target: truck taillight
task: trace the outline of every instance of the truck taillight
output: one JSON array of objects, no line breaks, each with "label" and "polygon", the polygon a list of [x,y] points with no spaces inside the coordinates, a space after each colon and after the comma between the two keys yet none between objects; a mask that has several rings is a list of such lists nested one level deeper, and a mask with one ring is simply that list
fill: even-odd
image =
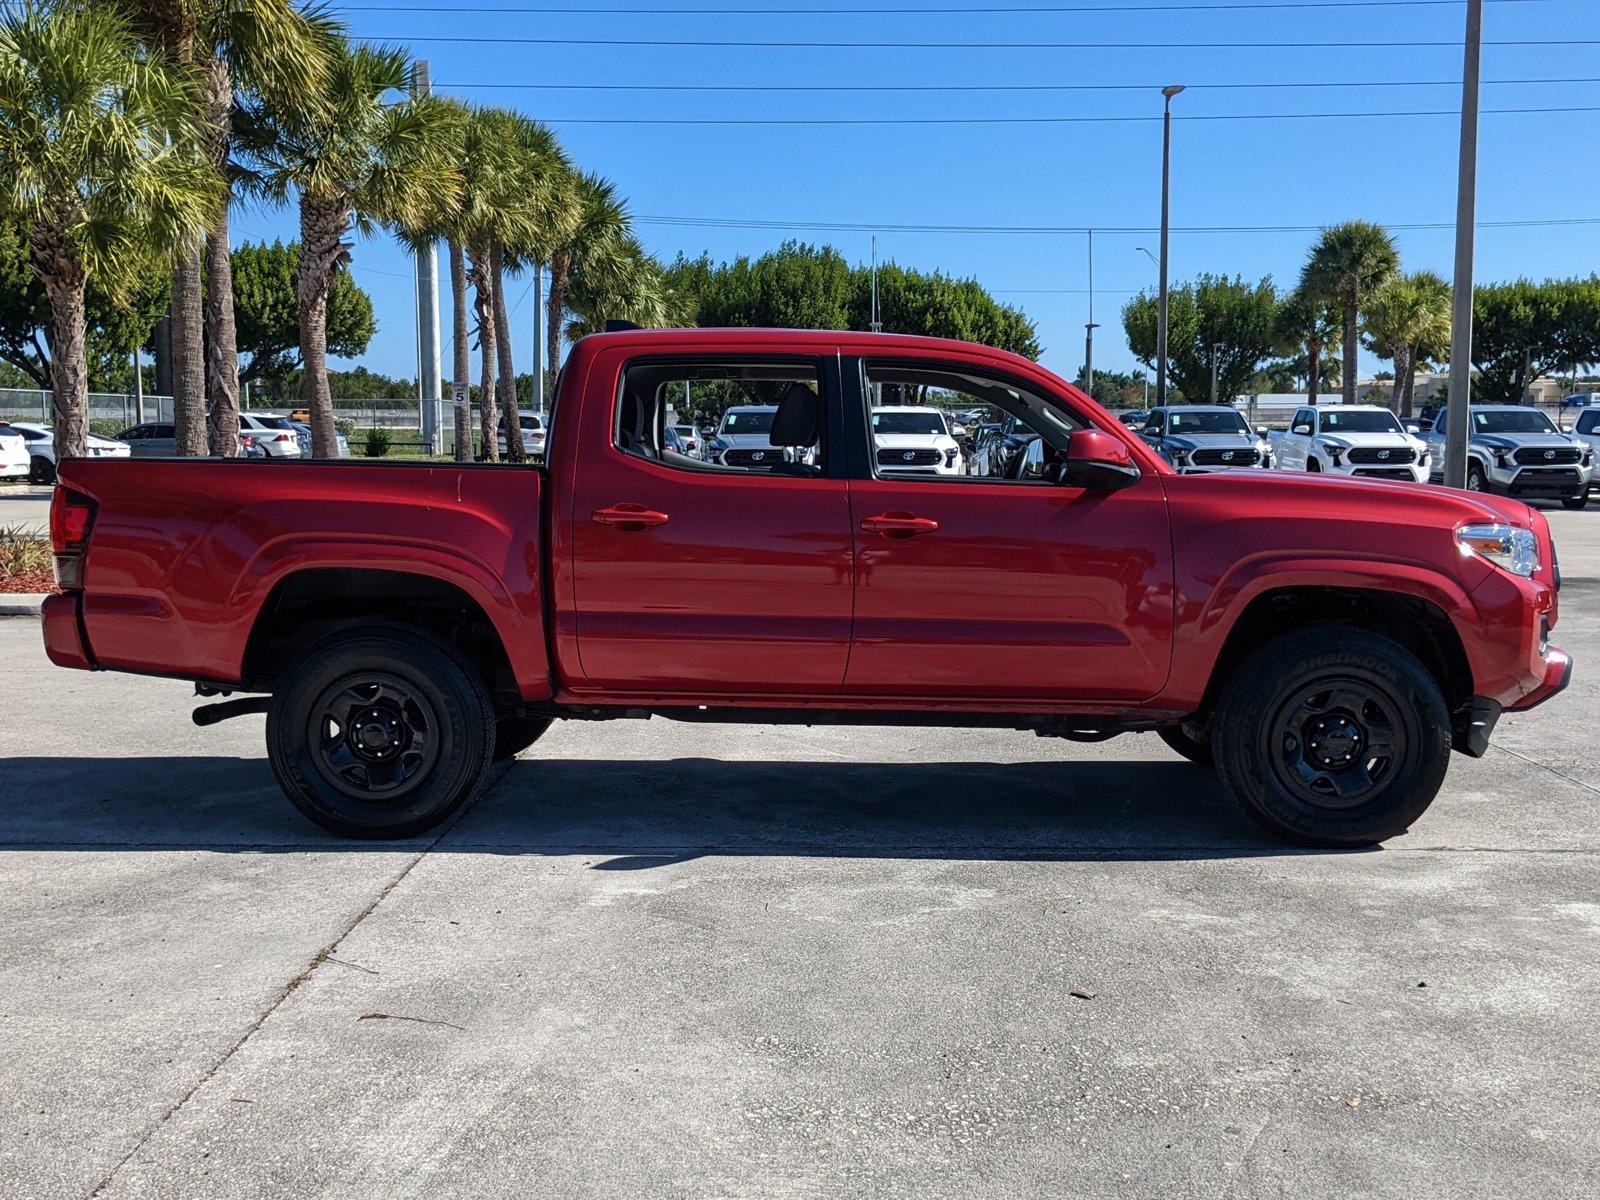
[{"label": "truck taillight", "polygon": [[94,502],[88,497],[58,485],[53,495],[49,521],[56,581],[61,588],[82,587],[83,559],[95,511]]}]

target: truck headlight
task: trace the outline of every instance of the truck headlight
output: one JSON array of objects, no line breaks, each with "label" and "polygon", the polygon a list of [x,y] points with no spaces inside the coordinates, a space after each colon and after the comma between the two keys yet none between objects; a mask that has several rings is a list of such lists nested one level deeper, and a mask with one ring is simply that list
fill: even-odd
[{"label": "truck headlight", "polygon": [[950,448],[945,451],[945,465],[948,467],[953,467],[956,461],[959,452],[957,448]]},{"label": "truck headlight", "polygon": [[1328,442],[1324,442],[1320,444],[1324,452],[1328,454],[1332,465],[1336,466],[1340,465],[1340,457],[1344,447]]},{"label": "truck headlight", "polygon": [[1504,447],[1494,447],[1492,451],[1496,461],[1496,465],[1502,468],[1509,467],[1511,460],[1511,450]]},{"label": "truck headlight", "polygon": [[1531,531],[1498,523],[1467,525],[1456,530],[1456,539],[1463,555],[1477,554],[1510,573],[1522,577],[1530,577],[1539,566],[1537,539]]}]

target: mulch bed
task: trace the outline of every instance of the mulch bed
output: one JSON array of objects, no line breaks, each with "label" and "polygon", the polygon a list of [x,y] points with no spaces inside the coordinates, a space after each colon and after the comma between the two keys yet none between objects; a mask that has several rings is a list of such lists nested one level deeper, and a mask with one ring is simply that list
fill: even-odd
[{"label": "mulch bed", "polygon": [[55,585],[52,569],[48,566],[11,575],[0,577],[0,593],[9,594],[52,593],[58,590]]}]

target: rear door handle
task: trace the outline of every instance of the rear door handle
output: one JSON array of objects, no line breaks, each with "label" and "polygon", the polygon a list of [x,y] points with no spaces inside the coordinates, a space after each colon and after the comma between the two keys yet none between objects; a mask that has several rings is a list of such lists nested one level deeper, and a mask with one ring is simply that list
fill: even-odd
[{"label": "rear door handle", "polygon": [[635,531],[666,524],[669,519],[668,514],[633,503],[620,503],[593,511],[592,518],[595,523],[627,531]]},{"label": "rear door handle", "polygon": [[859,524],[864,531],[883,534],[888,537],[902,539],[938,531],[939,525],[936,520],[900,510],[894,510],[874,516],[865,517]]}]

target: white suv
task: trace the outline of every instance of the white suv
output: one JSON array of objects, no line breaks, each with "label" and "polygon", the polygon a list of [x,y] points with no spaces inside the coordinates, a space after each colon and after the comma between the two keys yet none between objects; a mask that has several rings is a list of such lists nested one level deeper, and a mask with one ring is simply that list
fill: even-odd
[{"label": "white suv", "polygon": [[912,406],[884,406],[870,410],[877,470],[880,475],[924,474],[961,475],[965,473],[964,457],[944,413],[937,408]]}]

